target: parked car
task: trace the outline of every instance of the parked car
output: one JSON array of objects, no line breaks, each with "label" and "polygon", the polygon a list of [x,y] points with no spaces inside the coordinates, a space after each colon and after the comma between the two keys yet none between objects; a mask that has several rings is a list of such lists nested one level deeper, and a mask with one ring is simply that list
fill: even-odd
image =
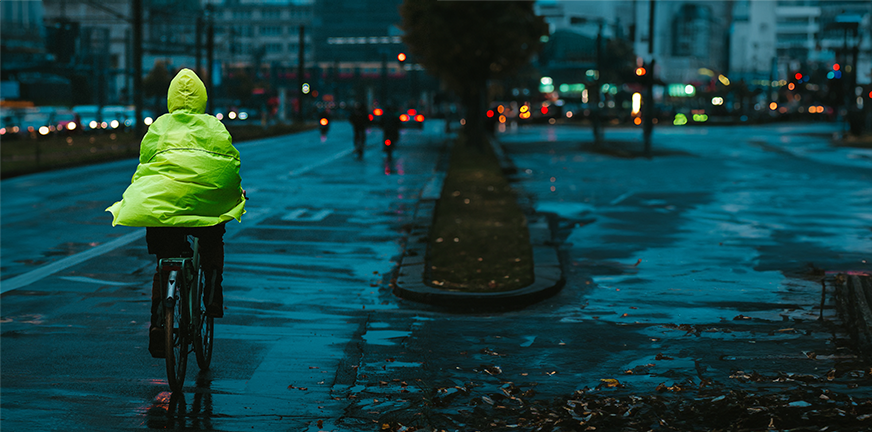
[{"label": "parked car", "polygon": [[425,118],[423,114],[419,114],[415,109],[408,109],[406,113],[400,114],[401,128],[412,128],[423,129],[423,126]]},{"label": "parked car", "polygon": [[4,139],[11,137],[15,137],[20,131],[20,120],[21,110],[16,108],[0,108],[0,136],[4,136]]},{"label": "parked car", "polygon": [[52,114],[52,123],[54,126],[56,133],[67,134],[79,133],[82,131],[81,122],[78,115],[73,111],[65,109],[59,109]]},{"label": "parked car", "polygon": [[86,132],[99,129],[101,128],[101,120],[102,118],[99,106],[95,105],[80,105],[73,107],[73,112],[80,116],[80,123],[82,127],[82,130]]},{"label": "parked car", "polygon": [[101,112],[102,113],[100,126],[105,129],[112,130],[120,129],[122,130],[129,126],[131,126],[134,120],[133,118],[128,116],[128,107],[117,105],[109,105],[103,107]]},{"label": "parked car", "polygon": [[[127,106],[125,110],[125,120],[124,125],[127,127],[133,127],[137,124],[136,119],[135,107],[131,106]],[[147,109],[143,109],[142,114],[143,122],[146,127],[150,125],[157,118],[152,111]]]},{"label": "parked car", "polygon": [[20,128],[19,133],[33,137],[49,135],[54,127],[51,117],[52,112],[41,108],[27,108],[24,112],[19,126]]}]

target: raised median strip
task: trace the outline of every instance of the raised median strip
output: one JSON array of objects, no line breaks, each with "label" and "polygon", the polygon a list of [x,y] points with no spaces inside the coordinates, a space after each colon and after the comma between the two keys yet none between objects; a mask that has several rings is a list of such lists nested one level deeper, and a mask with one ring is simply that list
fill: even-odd
[{"label": "raised median strip", "polygon": [[427,251],[426,242],[421,243],[416,240],[427,236],[428,218],[432,218],[433,203],[422,202],[418,209],[414,225],[398,271],[394,292],[398,296],[405,299],[458,310],[508,309],[519,309],[554,295],[564,286],[565,282],[556,248],[550,243],[551,231],[546,220],[540,217],[528,224],[534,260],[534,282],[530,285],[518,289],[496,292],[476,292],[445,289],[433,286],[427,277]]},{"label": "raised median strip", "polygon": [[[461,211],[463,215],[447,211],[446,203],[438,200],[450,200],[469,196],[474,204],[480,198],[462,188],[470,186],[468,182],[477,184],[470,189],[502,189],[501,183],[482,183],[475,179],[483,176],[468,175],[454,179],[452,187],[443,181],[455,174],[436,173],[420,196],[404,247],[404,252],[392,287],[395,295],[404,299],[434,305],[459,311],[500,310],[519,309],[556,294],[565,284],[558,254],[553,242],[550,226],[545,216],[533,214],[528,210],[521,218],[524,223],[513,225],[527,230],[523,243],[529,238],[529,256],[515,259],[519,262],[532,259],[532,266],[525,265],[532,274],[527,285],[511,284],[502,285],[501,280],[493,280],[484,287],[465,278],[471,273],[448,272],[459,279],[444,280],[445,272],[435,275],[436,265],[441,270],[447,265],[463,265],[464,257],[433,257],[430,243],[434,237],[440,237],[453,231],[439,231],[436,213],[441,208],[441,217],[448,217],[460,224],[460,217],[464,220],[480,217],[486,218],[470,225],[488,231],[494,222],[493,208],[486,208],[492,215]],[[501,152],[498,144],[492,141],[494,150],[503,173],[511,172],[511,161]],[[511,247],[526,247],[513,242],[496,241],[490,248]],[[435,248],[443,253],[467,254],[470,249]],[[487,242],[491,235],[481,236],[471,235],[467,227],[467,238]],[[515,205],[506,206],[506,211],[521,211]],[[500,236],[520,237],[502,231]],[[447,186],[452,193],[440,193]],[[482,268],[494,278],[493,271]],[[526,256],[512,253],[508,256]],[[481,246],[475,250],[482,254]],[[468,155],[458,160],[468,160]],[[494,262],[485,257],[484,262]],[[470,204],[470,199],[465,199],[466,204]]]}]

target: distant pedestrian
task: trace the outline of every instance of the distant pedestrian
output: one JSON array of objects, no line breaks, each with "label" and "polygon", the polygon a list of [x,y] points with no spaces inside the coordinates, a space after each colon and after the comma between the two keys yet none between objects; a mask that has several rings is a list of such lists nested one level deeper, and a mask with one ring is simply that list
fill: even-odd
[{"label": "distant pedestrian", "polygon": [[366,139],[366,129],[369,123],[369,117],[362,104],[358,102],[355,104],[354,108],[349,117],[349,120],[352,124],[354,135],[354,148],[358,158],[362,157]]},{"label": "distant pedestrian", "polygon": [[[146,240],[149,253],[156,255],[158,260],[178,256],[190,250],[186,240],[187,234],[200,238],[202,264],[205,271],[206,293],[211,288],[214,293],[212,303],[206,305],[206,315],[218,318],[223,317],[223,279],[225,222],[235,219],[239,222],[244,211],[245,194],[241,186],[239,153],[232,144],[231,136],[221,122],[211,115],[205,114],[207,96],[204,84],[191,69],[182,69],[170,83],[167,101],[169,113],[160,116],[149,128],[141,143],[139,164],[128,187],[123,194],[123,199],[106,209],[113,214],[113,225],[146,227]],[[164,358],[164,335],[158,313],[162,290],[158,268],[153,278],[149,351],[156,358]]]}]

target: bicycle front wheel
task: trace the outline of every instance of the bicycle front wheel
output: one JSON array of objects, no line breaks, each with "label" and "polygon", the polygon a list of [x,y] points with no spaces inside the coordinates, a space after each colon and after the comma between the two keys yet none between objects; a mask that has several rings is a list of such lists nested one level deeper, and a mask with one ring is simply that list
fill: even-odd
[{"label": "bicycle front wheel", "polygon": [[[214,318],[206,316],[203,299],[207,302],[211,301],[210,288],[205,286],[205,276],[202,270],[197,273],[199,273],[197,285],[199,288],[195,296],[195,301],[197,306],[194,310],[197,315],[195,318],[197,323],[196,332],[194,343],[194,349],[198,365],[201,370],[205,371],[209,369],[212,357],[214,337]],[[203,292],[206,293],[204,298]]]},{"label": "bicycle front wheel", "polygon": [[165,306],[165,342],[166,366],[169,386],[174,392],[182,389],[184,383],[190,342],[187,337],[187,327],[190,320],[187,313],[187,301],[183,295],[176,300],[167,300]]}]

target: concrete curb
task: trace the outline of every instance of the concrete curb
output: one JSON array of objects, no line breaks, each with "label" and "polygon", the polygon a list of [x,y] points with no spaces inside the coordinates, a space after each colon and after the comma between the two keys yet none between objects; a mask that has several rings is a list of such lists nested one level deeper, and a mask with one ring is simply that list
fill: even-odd
[{"label": "concrete curb", "polygon": [[[527,215],[529,232],[534,262],[534,283],[520,289],[491,293],[465,292],[434,287],[428,283],[427,254],[427,241],[437,201],[441,192],[441,183],[444,178],[444,173],[439,173],[434,178],[438,185],[428,184],[418,203],[399,267],[393,290],[394,294],[405,299],[458,310],[502,310],[519,309],[554,295],[561,290],[565,283],[557,250],[551,242],[552,236],[548,221],[543,216]],[[498,155],[505,170],[507,160],[501,150]],[[495,150],[500,150],[499,146],[495,144]]]},{"label": "concrete curb", "polygon": [[872,276],[848,275],[843,275],[838,276],[835,284],[836,304],[840,317],[851,336],[858,344],[861,352],[868,358],[872,359]]}]

